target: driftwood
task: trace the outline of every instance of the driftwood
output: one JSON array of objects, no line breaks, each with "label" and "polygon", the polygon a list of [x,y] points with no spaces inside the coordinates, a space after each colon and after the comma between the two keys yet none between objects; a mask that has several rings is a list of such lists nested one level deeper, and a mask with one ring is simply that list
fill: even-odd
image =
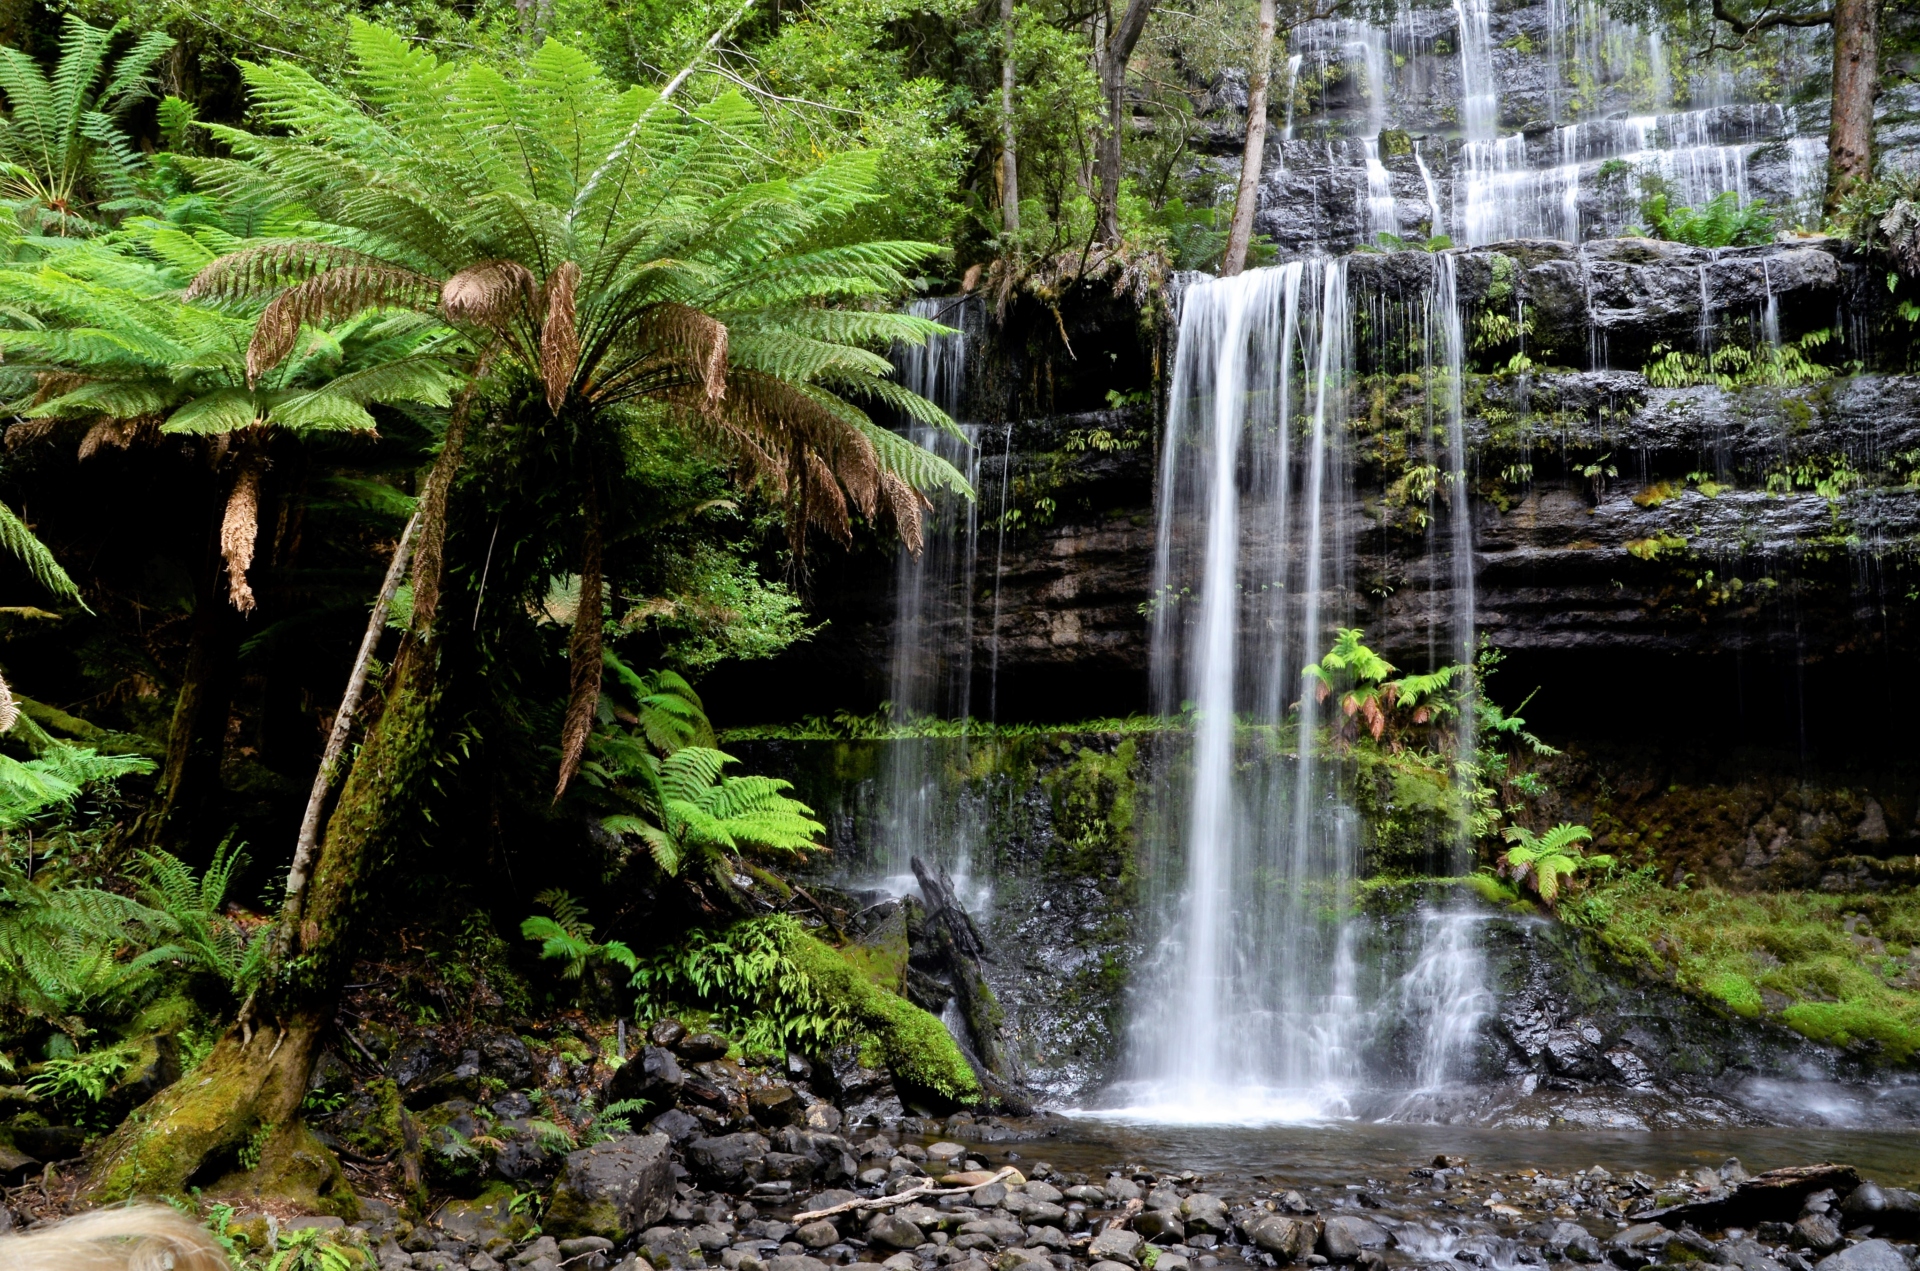
[{"label": "driftwood", "polygon": [[1747,1178],[1725,1196],[1684,1203],[1638,1216],[1639,1220],[1657,1222],[1673,1228],[1685,1223],[1701,1231],[1722,1230],[1731,1226],[1752,1226],[1764,1220],[1792,1221],[1808,1195],[1827,1190],[1843,1194],[1852,1191],[1860,1182],[1858,1173],[1853,1166],[1829,1164],[1781,1168]]},{"label": "driftwood", "polygon": [[796,1214],[791,1221],[797,1225],[842,1213],[890,1207],[923,1198],[956,1195],[967,1193],[1003,1180],[1017,1171],[1012,1167],[1005,1167],[986,1182],[960,1187],[937,1189],[932,1179],[896,1195],[876,1198],[858,1199],[821,1209]]},{"label": "driftwood", "polygon": [[970,1055],[982,1084],[999,1104],[1014,1115],[1032,1115],[1033,1107],[1019,1087],[1022,1079],[1015,1055],[1005,1043],[1000,1023],[1000,1007],[986,981],[982,964],[986,957],[985,943],[978,928],[957,899],[948,872],[936,863],[931,865],[916,856],[910,862],[925,901],[923,928],[926,941],[950,975],[957,1004],[972,1045]]}]

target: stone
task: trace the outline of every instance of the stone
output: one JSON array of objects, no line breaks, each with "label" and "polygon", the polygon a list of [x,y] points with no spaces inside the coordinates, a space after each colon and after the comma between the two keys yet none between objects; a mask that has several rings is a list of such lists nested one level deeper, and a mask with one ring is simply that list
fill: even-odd
[{"label": "stone", "polygon": [[971,1220],[962,1224],[959,1229],[959,1236],[984,1236],[997,1244],[1004,1244],[1022,1239],[1026,1228],[1020,1223],[1004,1217],[996,1216]]},{"label": "stone", "polygon": [[556,1260],[560,1257],[557,1241],[553,1237],[544,1235],[529,1244],[510,1259],[511,1264],[518,1266],[525,1266],[540,1258]]},{"label": "stone", "polygon": [[1823,1258],[1815,1264],[1815,1271],[1910,1271],[1905,1258],[1896,1247],[1886,1240],[1877,1238],[1861,1242]]},{"label": "stone", "polygon": [[736,1234],[730,1224],[707,1222],[696,1225],[690,1229],[689,1234],[707,1253],[716,1252],[731,1245]]},{"label": "stone", "polygon": [[695,1117],[677,1107],[661,1113],[646,1125],[649,1132],[666,1134],[673,1144],[679,1145],[698,1134],[703,1124]]},{"label": "stone", "polygon": [[823,1249],[839,1241],[839,1233],[834,1223],[826,1219],[818,1219],[800,1226],[794,1234],[794,1238],[800,1243],[810,1249],[816,1250]]},{"label": "stone", "polygon": [[693,1177],[707,1187],[730,1191],[741,1191],[764,1178],[766,1156],[770,1149],[769,1141],[761,1135],[745,1132],[712,1137],[690,1139],[685,1148],[686,1165]]},{"label": "stone", "polygon": [[1218,1235],[1226,1234],[1230,1225],[1225,1201],[1219,1197],[1206,1193],[1196,1192],[1191,1194],[1181,1202],[1181,1211],[1189,1231]]},{"label": "stone", "polygon": [[974,1189],[970,1198],[972,1204],[979,1207],[986,1208],[998,1205],[1006,1199],[1008,1194],[1005,1184],[1000,1182],[992,1182]]},{"label": "stone", "polygon": [[918,1263],[913,1255],[905,1252],[894,1254],[883,1261],[880,1265],[890,1271],[917,1271]]},{"label": "stone", "polygon": [[1828,1254],[1839,1248],[1843,1242],[1844,1238],[1838,1224],[1828,1213],[1808,1214],[1792,1226],[1792,1238],[1799,1244],[1820,1254]]},{"label": "stone", "polygon": [[776,1085],[750,1091],[748,1095],[749,1110],[755,1121],[767,1127],[793,1126],[804,1122],[806,1110],[798,1095],[790,1086]]},{"label": "stone", "polygon": [[1133,1220],[1133,1229],[1148,1240],[1166,1243],[1177,1243],[1185,1239],[1185,1226],[1178,1212],[1174,1210],[1147,1208],[1136,1214]]},{"label": "stone", "polygon": [[445,1233],[466,1243],[492,1249],[509,1245],[526,1237],[533,1227],[531,1216],[524,1209],[516,1213],[513,1209],[514,1193],[496,1183],[474,1199],[452,1199],[442,1206],[437,1215],[438,1224]]},{"label": "stone", "polygon": [[1029,1248],[1044,1248],[1058,1252],[1065,1252],[1070,1246],[1070,1241],[1065,1232],[1056,1226],[1033,1225],[1028,1227],[1025,1245]]},{"label": "stone", "polygon": [[924,1233],[914,1224],[895,1214],[880,1214],[870,1221],[866,1228],[866,1238],[870,1244],[900,1250],[909,1250],[917,1248],[927,1241]]},{"label": "stone", "polygon": [[1129,1264],[1110,1260],[1095,1261],[1088,1269],[1088,1271],[1133,1271]]},{"label": "stone", "polygon": [[1030,1199],[1020,1210],[1021,1217],[1030,1225],[1056,1226],[1063,1225],[1067,1219],[1067,1210],[1061,1205]]},{"label": "stone", "polygon": [[827,1264],[818,1258],[805,1255],[777,1255],[767,1260],[767,1271],[828,1271]]},{"label": "stone", "polygon": [[663,1134],[621,1136],[568,1154],[553,1189],[543,1227],[557,1236],[599,1235],[618,1243],[665,1216],[673,1184],[668,1138]]},{"label": "stone", "polygon": [[1138,1184],[1129,1179],[1116,1175],[1109,1177],[1104,1187],[1107,1196],[1113,1201],[1119,1204],[1142,1198],[1142,1192]]},{"label": "stone", "polygon": [[595,1236],[587,1236],[558,1241],[558,1250],[564,1259],[570,1260],[583,1254],[611,1252],[614,1247],[613,1242],[605,1237]]},{"label": "stone", "polygon": [[1390,1242],[1387,1232],[1375,1223],[1359,1217],[1341,1215],[1328,1219],[1320,1235],[1320,1251],[1333,1261],[1356,1261],[1365,1250],[1384,1248]]},{"label": "stone", "polygon": [[[1100,1233],[1089,1243],[1087,1255],[1097,1263],[1107,1261],[1122,1263],[1129,1267],[1138,1267],[1137,1253],[1144,1242],[1139,1234],[1122,1228],[1115,1228]],[[1867,1271],[1867,1269],[1844,1268],[1839,1271]]]},{"label": "stone", "polygon": [[959,1160],[965,1157],[967,1149],[961,1144],[943,1140],[930,1145],[925,1149],[928,1160],[945,1165]]},{"label": "stone", "polygon": [[459,1259],[448,1253],[436,1251],[411,1254],[410,1265],[420,1271],[464,1271],[464,1267]]},{"label": "stone", "polygon": [[678,1228],[660,1226],[647,1228],[639,1237],[639,1253],[656,1268],[673,1268],[677,1271],[705,1265],[704,1252],[688,1231]]},{"label": "stone", "polygon": [[730,1045],[727,1040],[710,1031],[684,1036],[673,1048],[680,1057],[694,1063],[720,1059],[727,1055]]},{"label": "stone", "polygon": [[1243,1232],[1251,1243],[1278,1259],[1289,1261],[1301,1258],[1310,1252],[1316,1242],[1316,1233],[1312,1224],[1296,1218],[1274,1214],[1264,1214],[1242,1225]]},{"label": "stone", "polygon": [[1022,1271],[1031,1267],[1035,1271],[1051,1266],[1045,1250],[1039,1249],[1017,1248],[1008,1250],[998,1255],[991,1264],[993,1271]]},{"label": "stone", "polygon": [[993,1182],[999,1177],[998,1171],[980,1170],[965,1170],[944,1174],[938,1178],[941,1185],[947,1187],[963,1187],[978,1188]]},{"label": "stone", "polygon": [[656,1046],[671,1048],[675,1046],[686,1036],[687,1030],[677,1019],[667,1018],[656,1022],[649,1031],[648,1038]]},{"label": "stone", "polygon": [[1717,1248],[1715,1260],[1729,1266],[1737,1267],[1744,1271],[1785,1271],[1781,1264],[1773,1258],[1769,1249],[1755,1241],[1747,1239],[1729,1239]]}]

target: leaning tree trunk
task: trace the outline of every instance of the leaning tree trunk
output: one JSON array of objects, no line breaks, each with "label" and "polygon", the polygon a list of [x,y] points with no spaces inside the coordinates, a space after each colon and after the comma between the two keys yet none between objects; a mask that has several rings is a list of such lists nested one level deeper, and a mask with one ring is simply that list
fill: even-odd
[{"label": "leaning tree trunk", "polygon": [[1841,202],[1859,186],[1873,179],[1873,121],[1879,54],[1879,0],[1836,0],[1833,11],[1834,41],[1829,176],[1824,209],[1830,218],[1838,212]]},{"label": "leaning tree trunk", "polygon": [[243,1147],[258,1146],[260,1162],[238,1186],[247,1191],[292,1196],[342,1212],[354,1206],[336,1161],[301,1124],[298,1109],[357,948],[374,879],[388,858],[397,821],[415,801],[417,779],[430,758],[440,648],[432,629],[444,572],[444,534],[448,492],[461,461],[471,390],[458,403],[423,497],[414,560],[414,611],[383,702],[341,791],[320,848],[302,918],[287,936],[293,974],[250,1004],[249,1019],[231,1027],[197,1069],[161,1093],[108,1137],[93,1159],[88,1189],[97,1200],[183,1192],[193,1181],[211,1181],[235,1163]]},{"label": "leaning tree trunk", "polygon": [[1249,82],[1245,149],[1235,205],[1220,273],[1222,277],[1232,277],[1243,271],[1250,244],[1258,187],[1264,160],[1264,143],[1267,124],[1268,89],[1276,21],[1275,0],[1260,0],[1253,65]]}]

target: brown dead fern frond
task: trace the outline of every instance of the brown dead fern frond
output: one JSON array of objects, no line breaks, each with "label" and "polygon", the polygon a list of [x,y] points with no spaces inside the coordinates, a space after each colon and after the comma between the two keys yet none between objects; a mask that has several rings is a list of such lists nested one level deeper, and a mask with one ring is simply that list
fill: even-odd
[{"label": "brown dead fern frond", "polygon": [[372,309],[391,308],[430,310],[438,296],[439,286],[428,276],[394,267],[352,264],[329,269],[281,293],[262,312],[247,351],[246,368],[249,387],[255,386],[258,376],[280,364],[296,347],[300,331],[309,326],[326,326]]},{"label": "brown dead fern frond", "polygon": [[586,536],[583,546],[579,598],[569,645],[570,691],[562,728],[560,767],[553,802],[558,802],[579,770],[597,713],[603,669],[603,543],[594,496],[589,487]]},{"label": "brown dead fern frond", "polygon": [[78,446],[77,459],[84,462],[107,447],[125,450],[158,434],[158,425],[155,417],[141,416],[132,418],[101,418],[89,427]]},{"label": "brown dead fern frond", "polygon": [[824,459],[814,451],[806,450],[800,465],[803,475],[795,487],[799,496],[795,505],[800,525],[789,525],[789,537],[803,536],[807,525],[818,528],[843,545],[850,545],[852,540],[850,512],[847,501],[833,472]]},{"label": "brown dead fern frond", "polygon": [[15,421],[6,429],[5,442],[9,451],[17,450],[50,437],[54,432],[73,421],[49,417]]},{"label": "brown dead fern frond", "polygon": [[257,606],[247,575],[252,562],[258,525],[260,462],[256,459],[242,469],[230,494],[220,531],[220,546],[228,571],[231,603],[241,612],[249,612]]},{"label": "brown dead fern frond", "polygon": [[895,526],[896,534],[910,555],[919,556],[923,546],[923,509],[931,506],[923,494],[893,472],[884,472],[880,479],[880,502]]},{"label": "brown dead fern frond", "polygon": [[576,292],[582,275],[578,265],[570,260],[560,265],[550,277],[545,289],[545,316],[541,329],[540,368],[550,411],[558,414],[577,370],[581,351],[576,312]]},{"label": "brown dead fern frond", "polygon": [[524,266],[512,260],[496,260],[478,263],[461,270],[445,281],[438,294],[441,313],[452,323],[503,332],[517,319],[530,320],[536,310],[538,287],[534,275]]},{"label": "brown dead fern frond", "polygon": [[210,262],[197,274],[185,293],[188,300],[207,300],[215,303],[254,300],[277,293],[333,269],[356,266],[364,268],[392,269],[391,263],[369,254],[333,245],[304,241],[272,242],[234,252]]},{"label": "brown dead fern frond", "polygon": [[0,677],[0,735],[8,732],[18,720],[19,710],[4,679]]}]

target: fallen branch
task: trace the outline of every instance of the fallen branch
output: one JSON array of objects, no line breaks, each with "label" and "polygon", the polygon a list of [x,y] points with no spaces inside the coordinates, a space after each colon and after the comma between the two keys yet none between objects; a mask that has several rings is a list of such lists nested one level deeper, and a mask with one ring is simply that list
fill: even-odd
[{"label": "fallen branch", "polygon": [[842,1213],[868,1209],[878,1209],[905,1203],[924,1197],[936,1197],[964,1194],[1002,1180],[1017,1172],[1012,1166],[1004,1168],[988,1181],[967,1186],[938,1189],[931,1180],[893,1196],[853,1200],[822,1209],[796,1214],[791,1221],[796,1225]]}]

